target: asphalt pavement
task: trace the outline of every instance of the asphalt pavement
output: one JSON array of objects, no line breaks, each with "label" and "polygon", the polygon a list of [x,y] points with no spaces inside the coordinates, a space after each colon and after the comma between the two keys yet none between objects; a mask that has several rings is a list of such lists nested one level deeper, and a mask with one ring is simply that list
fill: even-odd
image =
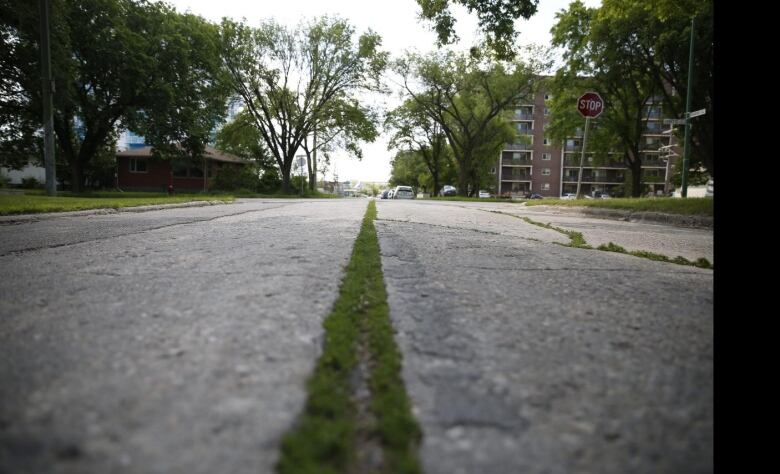
[{"label": "asphalt pavement", "polygon": [[0,226],[0,473],[270,473],[277,456],[279,440],[299,414],[305,398],[304,383],[321,351],[322,323],[337,295],[338,286],[366,209],[366,200],[310,201],[243,201],[230,205],[119,214],[63,217]]},{"label": "asphalt pavement", "polygon": [[[392,320],[398,331],[396,338],[404,355],[403,376],[424,434],[421,456],[426,474],[485,473],[604,473],[713,472],[713,271],[653,261],[628,255],[555,245],[556,233],[496,211],[506,205],[379,201],[377,224]],[[589,219],[594,229],[611,222]]]},{"label": "asphalt pavement", "polygon": [[[301,411],[305,397],[304,383],[322,349],[322,320],[330,310],[368,203],[364,199],[300,200],[238,200],[235,204],[126,213],[50,216],[40,219],[6,219],[0,229],[0,473],[272,473],[281,438]],[[527,223],[519,216],[581,232],[592,246],[611,241],[627,248],[712,260],[712,231],[561,215],[516,204],[379,200],[377,225],[391,316],[403,358],[403,378],[424,434],[420,454],[426,474],[712,472],[713,445],[713,271],[602,251],[564,247],[566,235]]]}]

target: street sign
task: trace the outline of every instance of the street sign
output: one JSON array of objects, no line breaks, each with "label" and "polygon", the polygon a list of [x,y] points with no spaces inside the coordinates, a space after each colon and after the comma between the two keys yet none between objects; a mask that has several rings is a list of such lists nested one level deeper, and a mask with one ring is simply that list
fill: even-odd
[{"label": "street sign", "polygon": [[577,100],[577,109],[583,117],[590,118],[597,118],[603,111],[604,105],[603,100],[599,94],[595,92],[586,92]]},{"label": "street sign", "polygon": [[692,112],[690,112],[689,117],[690,118],[692,118],[703,115],[706,113],[706,109],[699,109],[699,110]]},{"label": "street sign", "polygon": [[664,119],[662,123],[664,124],[671,125],[680,125],[685,124],[686,120],[684,119]]}]

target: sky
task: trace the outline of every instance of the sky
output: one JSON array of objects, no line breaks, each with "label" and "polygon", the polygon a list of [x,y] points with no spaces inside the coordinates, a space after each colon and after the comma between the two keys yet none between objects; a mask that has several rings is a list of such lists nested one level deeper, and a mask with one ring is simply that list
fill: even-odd
[{"label": "sky", "polygon": [[[382,48],[395,57],[400,56],[406,50],[415,50],[422,53],[436,49],[436,38],[428,23],[418,21],[419,7],[415,0],[288,0],[272,1],[222,0],[164,0],[181,12],[191,12],[217,23],[225,16],[237,20],[244,19],[249,26],[257,26],[264,20],[273,18],[280,23],[295,26],[303,19],[328,15],[346,18],[355,28],[358,35],[370,28],[382,37]],[[331,181],[335,170],[340,181],[352,181],[387,182],[390,176],[390,161],[396,150],[387,150],[387,136],[383,134],[373,143],[364,144],[362,162],[343,153],[336,153],[326,176]],[[519,43],[525,45],[530,44],[549,45],[551,40],[549,31],[555,22],[555,13],[567,7],[571,0],[541,0],[538,5],[537,13],[528,20],[518,20],[515,28],[520,32]],[[461,40],[455,49],[468,49],[478,36],[476,16],[468,14],[463,7],[455,7],[456,31]],[[388,97],[377,97],[376,102],[390,109],[400,103],[396,95]],[[601,4],[601,0],[584,0],[587,7],[596,7]]]}]

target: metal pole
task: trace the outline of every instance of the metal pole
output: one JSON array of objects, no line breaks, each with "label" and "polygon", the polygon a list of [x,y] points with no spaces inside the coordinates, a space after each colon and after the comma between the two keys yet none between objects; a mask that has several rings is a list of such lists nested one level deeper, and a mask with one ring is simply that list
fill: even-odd
[{"label": "metal pole", "polygon": [[691,24],[691,32],[689,56],[687,90],[685,120],[685,134],[684,141],[683,162],[681,186],[682,187],[681,196],[686,199],[687,194],[689,159],[691,149],[690,142],[690,130],[691,122],[690,115],[693,81],[693,73],[694,63],[693,59],[694,45],[694,20],[692,17]]},{"label": "metal pole", "polygon": [[577,200],[581,198],[581,184],[583,168],[588,131],[589,127],[590,117],[586,117],[582,148],[581,158],[579,168],[576,196]]},{"label": "metal pole", "polygon": [[53,113],[53,103],[54,83],[51,72],[49,22],[49,0],[40,0],[41,28],[41,50],[43,94],[44,155],[46,190],[47,195],[52,196],[56,196],[56,174],[54,148]]}]

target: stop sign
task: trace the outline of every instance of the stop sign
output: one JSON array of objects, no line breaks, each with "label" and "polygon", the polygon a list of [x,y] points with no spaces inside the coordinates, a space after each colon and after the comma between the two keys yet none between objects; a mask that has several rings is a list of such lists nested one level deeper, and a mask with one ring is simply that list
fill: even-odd
[{"label": "stop sign", "polygon": [[596,118],[602,113],[604,106],[603,100],[599,94],[595,92],[587,92],[578,99],[577,108],[581,115],[587,118]]}]

